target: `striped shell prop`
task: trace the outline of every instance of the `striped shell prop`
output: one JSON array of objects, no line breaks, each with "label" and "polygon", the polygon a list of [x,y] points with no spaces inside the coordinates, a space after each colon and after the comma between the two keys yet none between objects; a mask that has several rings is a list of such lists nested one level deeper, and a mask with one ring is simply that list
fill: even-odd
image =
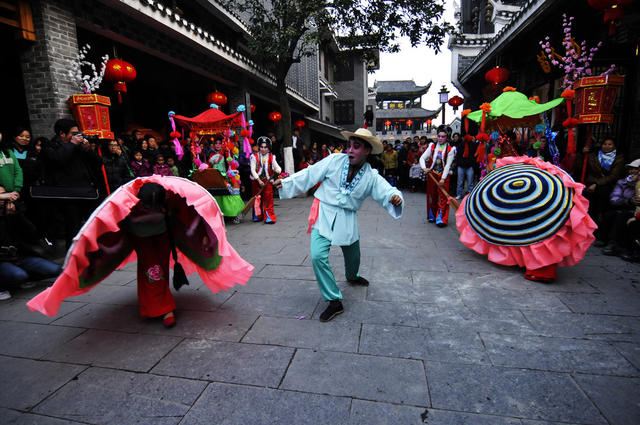
[{"label": "striped shell prop", "polygon": [[465,203],[465,215],[472,229],[484,240],[493,244],[511,246],[524,246],[534,244],[552,236],[563,226],[569,217],[573,204],[573,190],[564,186],[561,178],[529,164],[514,164],[498,168],[482,179],[468,196]]}]

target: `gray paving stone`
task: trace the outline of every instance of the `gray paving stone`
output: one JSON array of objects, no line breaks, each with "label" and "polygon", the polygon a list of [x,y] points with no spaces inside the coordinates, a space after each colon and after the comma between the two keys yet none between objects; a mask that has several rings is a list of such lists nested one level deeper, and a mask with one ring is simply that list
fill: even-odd
[{"label": "gray paving stone", "polygon": [[611,344],[632,364],[636,367],[636,369],[640,370],[640,343],[615,342]]},{"label": "gray paving stone", "polygon": [[236,293],[222,306],[222,310],[226,310],[230,309],[244,313],[284,317],[311,316],[317,304],[319,295],[314,296],[302,295],[290,296],[284,295],[280,296],[260,294]]},{"label": "gray paving stone", "polygon": [[425,424],[434,425],[522,425],[519,419],[494,416],[481,415],[440,410],[431,408],[421,408],[381,403],[377,403],[361,400],[353,400],[352,404],[350,425],[421,425]]},{"label": "gray paving stone", "polygon": [[57,315],[52,317],[43,314],[37,311],[31,311],[26,305],[25,300],[12,298],[10,301],[4,301],[0,310],[0,320],[35,323],[42,324],[48,324],[85,305],[84,303],[72,302],[63,302],[60,307]]},{"label": "gray paving stone", "polygon": [[[392,325],[418,326],[415,305],[411,303],[395,303],[372,301],[359,301],[343,299],[344,312],[332,320],[334,322],[343,322],[348,321],[360,323],[374,323]],[[327,302],[321,302],[313,315],[313,319],[317,319],[327,306]]]},{"label": "gray paving stone", "polygon": [[18,411],[0,408],[0,418],[2,425],[79,425],[79,422],[63,420],[41,415],[20,412]]},{"label": "gray paving stone", "polygon": [[466,285],[477,286],[477,282],[482,278],[490,275],[485,272],[477,272],[472,269],[462,272],[434,273],[417,270],[411,272],[413,283],[417,286],[419,285],[428,287],[439,286],[449,287],[453,289]]},{"label": "gray paving stone", "polygon": [[587,424],[605,424],[606,422],[595,407],[567,374],[504,368],[488,366],[425,362],[433,408],[530,419]]},{"label": "gray paving stone", "polygon": [[[89,330],[43,357],[49,360],[114,368],[136,371],[148,371],[175,346],[180,342],[180,338],[173,337],[136,334],[98,330]],[[159,322],[157,326],[162,326]]]},{"label": "gray paving stone", "polygon": [[640,379],[636,378],[628,378],[604,376],[586,375],[579,374],[574,376],[575,380],[596,405],[611,424],[620,425],[637,425],[640,421],[640,405],[637,400],[640,400]]},{"label": "gray paving stone", "polygon": [[[518,267],[509,267],[496,264],[489,261],[485,258],[481,256],[475,257],[475,255],[473,260],[463,261],[456,259],[445,258],[444,261],[449,272],[468,272],[472,269],[474,273],[501,273],[507,275],[512,275],[521,274],[522,272]],[[436,245],[439,246],[438,242]]]},{"label": "gray paving stone", "polygon": [[151,373],[212,381],[245,384],[277,388],[294,353],[294,349],[282,347],[214,341],[200,339],[198,340],[185,340],[154,367]]},{"label": "gray paving stone", "polygon": [[367,300],[408,302],[434,304],[445,306],[452,308],[459,307],[463,307],[462,299],[457,289],[452,286],[425,284],[414,281],[414,284],[408,283],[386,282],[380,285],[370,285]]},{"label": "gray paving stone", "polygon": [[462,284],[467,287],[472,286],[478,288],[494,288],[510,290],[517,290],[539,292],[558,292],[581,293],[599,293],[598,289],[579,276],[568,275],[557,278],[553,283],[547,284],[531,281],[524,278],[522,273],[506,275],[502,273],[495,274],[491,273],[475,279],[471,282],[466,282]]},{"label": "gray paving stone", "polygon": [[516,310],[492,310],[477,308],[473,309],[465,307],[454,308],[437,304],[436,306],[428,305],[416,305],[420,328],[421,327],[443,330],[449,330],[453,332],[489,332],[513,334],[529,334],[534,333],[534,329],[529,323],[521,312]]},{"label": "gray paving stone", "polygon": [[391,357],[396,357],[414,359],[436,360],[445,362],[464,363],[479,363],[490,364],[489,359],[484,349],[482,342],[476,333],[458,333],[430,331],[429,329],[399,326],[365,325],[363,327],[359,351],[360,353]]},{"label": "gray paving stone", "polygon": [[640,296],[631,297],[627,294],[559,294],[560,299],[574,312],[579,313],[607,314],[633,316],[637,316],[640,309]]},{"label": "gray paving stone", "polygon": [[35,412],[94,424],[115,425],[140,423],[166,425],[177,424],[186,413],[206,386],[205,382],[158,376],[97,368],[90,368],[35,408]]},{"label": "gray paving stone", "polygon": [[460,288],[463,301],[467,306],[474,307],[481,307],[489,309],[506,309],[527,310],[550,311],[570,311],[559,298],[572,294],[539,293],[540,292],[486,288]]},{"label": "gray paving stone", "polygon": [[[254,273],[254,277],[287,279],[306,280],[311,280],[316,281],[312,266],[288,266],[266,265],[259,273]],[[334,275],[338,272],[337,268],[333,266]],[[338,279],[337,275],[335,279]]]},{"label": "gray paving stone", "polygon": [[204,285],[197,288],[186,287],[177,292],[173,293],[178,312],[186,310],[197,311],[217,311],[235,292],[235,288],[243,285],[237,285],[226,291],[221,291],[214,294]]},{"label": "gray paving stone", "polygon": [[2,335],[2,344],[0,344],[0,354],[5,355],[38,359],[47,353],[68,342],[86,330],[82,329],[56,326],[58,327],[37,324],[16,322],[0,322],[0,335]]},{"label": "gray paving stone", "polygon": [[295,354],[280,388],[306,392],[352,397],[376,401],[382,401],[419,406],[426,406],[430,403],[422,361],[398,359],[314,350],[300,349]]},{"label": "gray paving stone", "polygon": [[318,288],[315,280],[300,280],[284,279],[280,278],[276,279],[259,277],[252,277],[246,286],[238,286],[233,288],[238,292],[244,293],[263,294],[282,296],[285,295],[291,296],[296,295],[302,295],[313,296],[318,294]]},{"label": "gray paving stone", "polygon": [[0,395],[0,407],[24,410],[29,410],[85,369],[84,366],[71,365],[10,357],[0,356],[0,374],[2,381]]},{"label": "gray paving stone", "polygon": [[254,313],[242,313],[231,309],[229,310],[220,310],[215,312],[197,311],[180,311],[176,312],[176,325],[168,330],[155,321],[145,321],[145,327],[140,330],[141,333],[154,334],[165,336],[173,336],[190,338],[207,339],[224,341],[239,342],[259,316]]},{"label": "gray paving stone", "polygon": [[607,342],[545,337],[503,335],[482,333],[481,335],[493,365],[563,372],[578,372],[625,376],[638,376],[637,370]]},{"label": "gray paving stone", "polygon": [[322,323],[316,320],[306,320],[275,318],[263,316],[259,318],[241,341],[247,343],[277,345],[300,348],[309,348],[323,350],[351,352],[357,352],[360,335],[360,325],[352,322],[342,323],[338,322]]},{"label": "gray paving stone", "polygon": [[109,330],[127,332],[137,332],[144,328],[146,324],[144,323],[150,320],[139,317],[139,310],[137,306],[127,305],[99,304],[87,304],[54,321],[54,325],[78,327],[84,328]]},{"label": "gray paving stone", "polygon": [[251,387],[227,384],[212,383],[207,388],[181,423],[181,425],[207,425],[211,424],[240,425],[264,425],[301,424],[315,425],[344,424],[348,423],[350,402],[348,398],[302,393],[272,389]]},{"label": "gray paving stone", "polygon": [[617,316],[575,313],[524,311],[523,313],[539,334],[545,336],[621,341],[640,341],[640,320],[636,317]]}]

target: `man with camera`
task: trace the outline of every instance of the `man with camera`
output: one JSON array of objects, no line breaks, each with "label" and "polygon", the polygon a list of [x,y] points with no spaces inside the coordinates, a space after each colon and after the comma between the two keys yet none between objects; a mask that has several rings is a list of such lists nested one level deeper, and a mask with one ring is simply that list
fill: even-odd
[{"label": "man with camera", "polygon": [[98,203],[97,171],[102,164],[100,157],[92,150],[89,142],[79,130],[77,125],[74,121],[66,119],[59,119],[54,126],[55,136],[43,147],[41,156],[44,166],[44,185],[36,189],[34,197],[38,197],[52,200],[54,208],[63,215],[66,247],[70,246],[72,239],[81,227],[82,221],[87,218]]}]

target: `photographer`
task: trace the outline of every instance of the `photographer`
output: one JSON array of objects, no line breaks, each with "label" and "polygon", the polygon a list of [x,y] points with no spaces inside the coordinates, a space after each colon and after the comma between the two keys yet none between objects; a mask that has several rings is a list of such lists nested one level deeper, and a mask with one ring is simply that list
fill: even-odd
[{"label": "photographer", "polygon": [[97,181],[97,170],[103,165],[100,157],[92,150],[89,142],[79,130],[77,125],[74,121],[66,119],[59,119],[54,126],[55,135],[50,142],[43,147],[41,156],[45,169],[45,186],[39,188],[38,196],[53,200],[54,207],[62,214],[64,221],[66,248],[70,246],[72,239],[80,228],[83,220],[87,218],[95,206],[98,198]]}]

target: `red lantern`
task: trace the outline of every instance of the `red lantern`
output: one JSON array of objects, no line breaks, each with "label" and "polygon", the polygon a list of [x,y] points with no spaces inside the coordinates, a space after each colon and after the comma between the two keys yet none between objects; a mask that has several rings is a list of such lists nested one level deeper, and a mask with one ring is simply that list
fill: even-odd
[{"label": "red lantern", "polygon": [[449,105],[452,106],[454,111],[457,111],[458,107],[462,105],[464,102],[463,98],[460,98],[462,97],[455,95],[457,96],[453,96],[448,102]]},{"label": "red lantern", "polygon": [[384,123],[386,127],[387,125],[387,127],[391,125],[391,122],[388,120]]},{"label": "red lantern", "polygon": [[274,111],[270,113],[269,114],[269,119],[274,122],[274,124],[275,126],[280,119],[281,121],[282,116],[281,113],[277,112],[278,111]]},{"label": "red lantern", "polygon": [[121,93],[126,93],[127,91],[126,83],[133,81],[136,77],[136,69],[129,63],[119,59],[111,59],[106,63],[104,77],[106,80],[114,83],[114,91],[116,91],[118,95],[118,102],[122,104],[122,98]]},{"label": "red lantern", "polygon": [[508,69],[501,67],[497,67],[488,71],[485,75],[486,82],[487,81],[497,85],[508,80],[510,73]]},{"label": "red lantern", "polygon": [[407,127],[411,127],[413,123],[413,121],[409,119],[409,120],[406,121],[406,123]]},{"label": "red lantern", "polygon": [[425,122],[430,126],[432,124],[432,120],[430,119]]},{"label": "red lantern", "polygon": [[250,112],[253,114],[254,113],[256,108],[255,104],[251,103],[250,106]]},{"label": "red lantern", "polygon": [[603,21],[609,24],[609,35],[612,36],[615,34],[615,22],[621,20],[624,16],[624,8],[622,8],[635,2],[635,0],[587,0],[592,8],[604,11]]},{"label": "red lantern", "polygon": [[219,106],[223,106],[227,103],[227,99],[226,95],[218,91],[216,91],[208,94],[207,95],[207,100],[208,104],[215,104]]},{"label": "red lantern", "polygon": [[306,124],[304,120],[299,120],[295,122],[294,121],[294,126],[298,128],[301,128],[305,126]]}]

